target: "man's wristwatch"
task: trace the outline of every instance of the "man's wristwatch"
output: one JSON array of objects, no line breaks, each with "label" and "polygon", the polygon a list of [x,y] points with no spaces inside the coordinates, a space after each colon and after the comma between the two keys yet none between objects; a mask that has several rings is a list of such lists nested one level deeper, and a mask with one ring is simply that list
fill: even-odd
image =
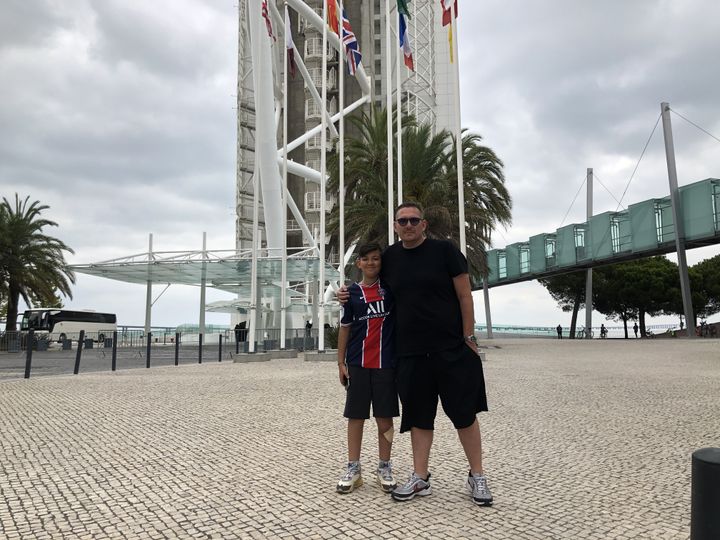
[{"label": "man's wristwatch", "polygon": [[477,339],[475,335],[467,335],[469,336],[465,336],[464,339],[466,341],[472,342],[477,345]]}]

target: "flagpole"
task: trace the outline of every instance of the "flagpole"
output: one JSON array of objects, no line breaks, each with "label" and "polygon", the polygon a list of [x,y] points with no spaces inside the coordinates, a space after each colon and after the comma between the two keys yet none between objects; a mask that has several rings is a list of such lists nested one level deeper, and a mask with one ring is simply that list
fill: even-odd
[{"label": "flagpole", "polygon": [[318,345],[318,352],[325,352],[324,339],[325,305],[324,297],[325,289],[325,209],[326,183],[326,156],[327,134],[326,121],[327,99],[327,48],[328,0],[323,0],[323,11],[322,74],[321,123],[321,167],[320,190],[320,218],[319,253],[318,323],[319,338]]},{"label": "flagpole", "polygon": [[402,120],[401,116],[402,112],[401,89],[401,66],[403,62],[401,57],[404,53],[399,44],[401,38],[400,33],[400,19],[401,15],[399,9],[397,9],[397,23],[398,35],[396,61],[396,80],[397,94],[396,105],[397,109],[396,113],[397,125],[397,197],[398,205],[402,204],[403,200],[403,183],[402,142]]},{"label": "flagpole", "polygon": [[338,99],[339,103],[338,112],[340,112],[339,125],[339,207],[339,276],[339,284],[343,286],[345,279],[345,266],[344,262],[345,250],[345,227],[344,214],[345,208],[344,199],[345,195],[344,172],[344,161],[345,157],[344,148],[344,83],[345,57],[344,30],[343,14],[344,10],[343,1],[339,0],[338,20],[339,18],[338,28],[340,41],[339,60],[338,64],[339,74],[339,94]]},{"label": "flagpole", "polygon": [[250,301],[250,318],[248,328],[248,337],[249,341],[248,346],[248,353],[255,353],[257,319],[257,299],[258,295],[257,280],[257,268],[259,247],[257,242],[259,226],[259,167],[257,162],[255,162],[253,178],[253,212],[251,266]]},{"label": "flagpole", "polygon": [[458,36],[457,31],[456,17],[454,13],[451,13],[451,27],[453,35],[452,43],[454,64],[453,77],[455,124],[456,152],[457,181],[458,197],[459,247],[463,254],[467,256],[465,211],[462,151],[461,124],[461,113],[460,100],[459,77]]},{"label": "flagpole", "polygon": [[393,151],[392,144],[393,140],[392,117],[392,79],[391,75],[392,69],[391,34],[390,4],[391,0],[386,0],[385,4],[386,10],[385,16],[386,50],[385,54],[386,66],[386,82],[385,86],[386,94],[386,111],[387,133],[387,190],[388,212],[388,245],[394,244],[393,224],[394,220],[393,193]]},{"label": "flagpole", "polygon": [[[286,329],[287,307],[287,196],[288,174],[288,69],[289,66],[287,46],[284,51],[283,74],[283,162],[282,211],[283,221],[282,225],[283,239],[281,269],[281,303],[280,348],[283,351],[286,347]],[[290,37],[291,39],[291,30],[287,2],[284,6],[285,23],[284,28],[286,46]]]}]

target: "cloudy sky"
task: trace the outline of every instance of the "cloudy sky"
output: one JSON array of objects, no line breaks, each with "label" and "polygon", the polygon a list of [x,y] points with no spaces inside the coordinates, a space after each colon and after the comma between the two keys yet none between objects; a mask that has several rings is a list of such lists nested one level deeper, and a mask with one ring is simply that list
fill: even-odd
[{"label": "cloudy sky", "polygon": [[[145,251],[150,232],[157,251],[200,249],[203,230],[208,233],[208,249],[230,249],[234,243],[235,135],[234,98],[237,60],[237,7],[234,1],[206,0],[72,0],[4,0],[0,5],[0,196],[13,197],[15,192],[50,205],[46,215],[61,225],[52,232],[75,250],[70,263],[96,262]],[[596,179],[595,213],[614,209],[627,187],[623,205],[669,193],[662,134],[659,125],[631,183],[627,185],[658,117],[662,101],[715,136],[720,137],[718,20],[720,4],[711,0],[530,1],[468,0],[461,3],[459,35],[463,125],[482,135],[504,161],[508,185],[514,201],[513,226],[496,234],[496,248],[557,228],[563,223],[584,221],[584,191],[570,208],[588,167],[594,167]],[[494,323],[552,325],[570,322],[540,285],[529,283],[491,289]],[[79,275],[69,306],[117,312],[121,323],[143,325],[145,288]],[[720,176],[720,143],[673,114],[679,184]],[[174,285],[155,303],[153,325],[170,325],[198,321],[199,290]],[[690,264],[720,252],[717,247],[688,252]],[[227,316],[208,314],[208,322],[227,323]],[[208,293],[208,301],[228,297],[225,293]],[[481,302],[477,302],[477,321],[485,321]]]}]

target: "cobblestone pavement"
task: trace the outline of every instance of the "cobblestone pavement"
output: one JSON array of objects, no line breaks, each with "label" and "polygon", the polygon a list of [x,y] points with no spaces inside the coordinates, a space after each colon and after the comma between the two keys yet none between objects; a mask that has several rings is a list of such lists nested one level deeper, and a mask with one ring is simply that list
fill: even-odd
[{"label": "cobblestone pavement", "polygon": [[[30,538],[311,538],[670,539],[689,537],[691,452],[701,447],[720,446],[720,352],[716,341],[662,340],[601,341],[499,340],[488,343],[485,367],[491,412],[481,414],[487,472],[496,502],[492,509],[473,506],[463,484],[468,470],[454,431],[441,412],[431,459],[433,495],[396,504],[372,482],[377,437],[372,425],[367,425],[363,455],[367,483],[350,495],[337,495],[333,489],[345,461],[345,423],[341,416],[344,392],[337,381],[335,364],[303,362],[299,359],[243,364],[224,362],[0,381],[0,538]],[[403,480],[410,472],[409,436],[398,434],[393,452],[396,472]]]}]

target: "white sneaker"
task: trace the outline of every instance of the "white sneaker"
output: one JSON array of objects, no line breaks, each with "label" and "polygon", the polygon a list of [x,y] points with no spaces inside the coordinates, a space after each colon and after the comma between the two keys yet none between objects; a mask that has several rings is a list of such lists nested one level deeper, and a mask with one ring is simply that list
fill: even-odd
[{"label": "white sneaker", "polygon": [[493,501],[492,495],[487,485],[487,480],[485,476],[481,474],[473,474],[469,472],[467,481],[471,494],[473,500],[477,505],[488,506],[492,505]]},{"label": "white sneaker", "polygon": [[384,492],[388,493],[395,489],[397,483],[393,476],[392,463],[389,461],[381,461],[376,472],[377,481]]},{"label": "white sneaker", "polygon": [[354,462],[348,462],[346,471],[337,483],[336,490],[339,493],[344,494],[352,492],[355,488],[360,487],[363,483],[361,475],[361,469],[359,460]]}]

